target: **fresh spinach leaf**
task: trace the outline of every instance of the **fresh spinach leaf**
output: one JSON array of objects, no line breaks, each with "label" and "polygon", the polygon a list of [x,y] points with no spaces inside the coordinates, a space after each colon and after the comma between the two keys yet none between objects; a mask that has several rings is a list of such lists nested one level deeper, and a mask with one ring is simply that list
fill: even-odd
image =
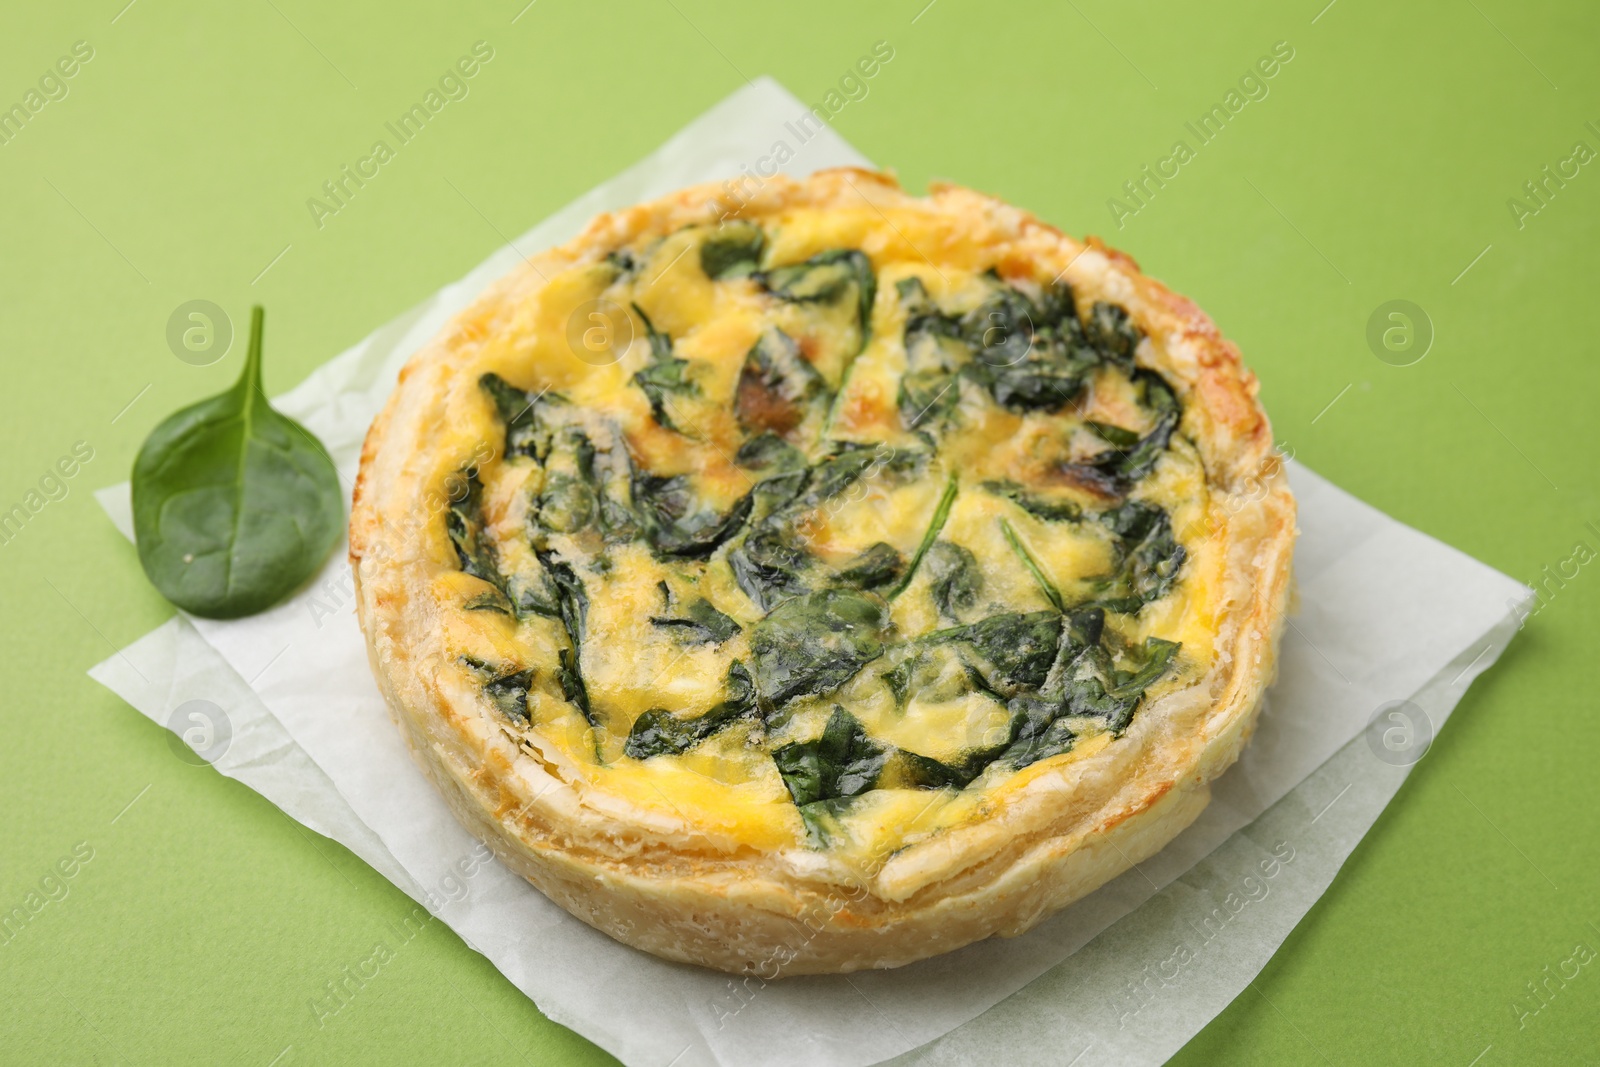
[{"label": "fresh spinach leaf", "polygon": [[704,597],[698,597],[688,603],[683,616],[652,616],[649,620],[652,626],[673,631],[681,642],[689,645],[711,643],[720,645],[742,631],[740,625],[729,616],[721,612]]},{"label": "fresh spinach leaf", "polygon": [[681,755],[736,721],[751,714],[756,707],[753,681],[741,661],[733,660],[725,679],[726,696],[703,715],[692,718],[680,718],[664,708],[649,709],[635,721],[624,749],[626,755],[640,760],[662,755]]},{"label": "fresh spinach leaf", "polygon": [[736,221],[719,226],[705,238],[700,249],[700,262],[703,272],[714,281],[747,276],[758,268],[765,245],[765,235],[760,228],[750,222]]},{"label": "fresh spinach leaf", "polygon": [[826,589],[785,599],[752,628],[750,644],[753,653],[758,694],[765,708],[776,708],[799,696],[824,694],[838,688],[884,651],[883,632],[889,622],[885,602],[873,594],[840,589]]},{"label": "fresh spinach leaf", "polygon": [[306,581],[322,564],[344,530],[343,494],[327,451],[305,428],[271,408],[261,388],[262,307],[253,307],[247,358],[238,382],[226,392],[183,409],[161,422],[142,445],[132,471],[132,504],[140,563],[154,586],[171,602],[194,615],[233,619],[265,610]]}]

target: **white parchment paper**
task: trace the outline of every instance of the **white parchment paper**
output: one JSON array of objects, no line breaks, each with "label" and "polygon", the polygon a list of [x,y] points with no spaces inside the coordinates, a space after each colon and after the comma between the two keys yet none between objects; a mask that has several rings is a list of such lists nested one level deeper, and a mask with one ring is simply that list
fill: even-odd
[{"label": "white parchment paper", "polygon": [[[182,732],[191,700],[215,704],[228,743],[197,747],[221,772],[249,784],[301,823],[344,844],[446,922],[544,1011],[631,1064],[867,1064],[899,1056],[939,1063],[996,1057],[1019,1062],[1160,1063],[1247,985],[1327,885],[1475,676],[1494,662],[1516,629],[1507,607],[1531,593],[1512,580],[1370,508],[1300,466],[1290,466],[1303,530],[1295,561],[1301,607],[1284,639],[1279,680],[1243,760],[1219,782],[1208,811],[1167,849],[1021,938],[990,941],[899,970],[762,983],[657,960],[598,935],[497,864],[482,865],[463,883],[458,865],[478,848],[412,763],[369,674],[343,550],[309,586],[268,613],[230,623],[178,616],[92,669],[90,674],[152,719]],[[322,367],[276,404],[320,435],[349,487],[363,436],[408,357],[516,260],[573,237],[591,215],[699,182],[754,172],[784,142],[790,174],[867,161],[826,128],[802,143],[788,125],[805,106],[765,77],[712,108],[644,161],[555,214],[454,283]],[[1365,729],[1380,707],[1409,698],[1426,718]],[[96,494],[115,522],[132,537],[126,484]],[[1381,730],[1408,729],[1399,756],[1383,747]]]}]

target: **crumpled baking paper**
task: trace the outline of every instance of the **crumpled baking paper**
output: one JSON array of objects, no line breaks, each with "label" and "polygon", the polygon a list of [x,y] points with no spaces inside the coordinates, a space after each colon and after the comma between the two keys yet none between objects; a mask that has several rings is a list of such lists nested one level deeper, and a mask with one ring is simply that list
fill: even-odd
[{"label": "crumpled baking paper", "polygon": [[[413,764],[370,676],[344,551],[337,551],[314,581],[274,610],[227,623],[180,615],[89,671],[152,720],[170,727],[220,771],[251,786],[306,826],[342,843],[435,913],[552,1017],[631,1064],[868,1064],[896,1057],[919,1062],[1161,1063],[1243,989],[1323,891],[1472,680],[1496,660],[1517,627],[1509,606],[1532,594],[1522,585],[1366,506],[1299,465],[1290,466],[1303,532],[1295,557],[1300,607],[1284,637],[1280,675],[1242,761],[1218,782],[1210,808],[1165,850],[1020,938],[992,940],[897,970],[763,982],[662,961],[621,945],[577,921],[482,853]],[[409,355],[517,260],[575,236],[590,216],[699,182],[753,175],[792,152],[783,169],[798,176],[829,165],[871,165],[828,128],[797,144],[804,105],[766,77],[725,99],[642,162],[558,212],[454,283],[328,363],[275,403],[325,441],[349,489],[363,436]],[[132,537],[126,484],[98,493],[106,512]]]}]

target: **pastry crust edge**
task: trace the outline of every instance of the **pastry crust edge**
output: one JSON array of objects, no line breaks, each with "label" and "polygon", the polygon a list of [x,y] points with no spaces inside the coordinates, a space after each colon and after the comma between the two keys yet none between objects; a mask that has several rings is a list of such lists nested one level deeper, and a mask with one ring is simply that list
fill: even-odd
[{"label": "pastry crust edge", "polygon": [[[842,167],[801,180],[773,179],[731,210],[720,186],[700,186],[595,219],[576,240],[528,260],[494,285],[412,358],[364,442],[351,519],[350,552],[357,604],[374,676],[412,754],[460,821],[507,865],[572,914],[616,939],[659,956],[764,978],[904,965],[993,935],[1017,935],[1162,849],[1204,810],[1213,780],[1234,762],[1253,731],[1265,689],[1275,675],[1277,646],[1288,604],[1296,509],[1250,374],[1236,348],[1193,303],[1140,273],[1134,260],[1091,237],[1080,243],[1019,209],[963,187],[934,183],[926,200],[910,199],[887,174]],[[634,808],[612,795],[598,811],[578,784],[484,728],[477,709],[460,709],[422,668],[429,621],[410,609],[427,604],[412,568],[416,473],[397,446],[440,412],[454,370],[555,272],[647,235],[730,214],[758,216],[799,206],[858,206],[863,199],[875,205],[922,204],[1008,235],[1010,256],[1057,264],[1077,290],[1121,302],[1161,348],[1141,344],[1140,357],[1180,386],[1186,413],[1183,431],[1200,449],[1225,551],[1220,629],[1212,669],[1196,684],[1145,705],[1122,740],[1091,757],[1043,762],[983,818],[909,846],[885,860],[866,883],[842,884],[827,871],[798,869],[791,854],[709,848],[695,827]]]}]

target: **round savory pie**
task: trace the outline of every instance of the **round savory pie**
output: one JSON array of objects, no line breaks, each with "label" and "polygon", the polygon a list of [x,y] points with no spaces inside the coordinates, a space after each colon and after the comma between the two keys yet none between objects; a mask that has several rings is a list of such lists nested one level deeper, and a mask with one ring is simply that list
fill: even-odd
[{"label": "round savory pie", "polygon": [[1295,509],[1251,375],[1205,315],[1093,238],[1084,244],[993,198],[946,184],[914,199],[886,175],[846,168],[730,193],[708,185],[595,219],[580,238],[519,265],[413,358],[366,440],[350,530],[360,613],[377,679],[411,749],[463,823],[553,901],[612,937],[663,957],[765,976],[897,966],[993,935],[1015,935],[1157,851],[1196,817],[1252,730],[1286,610]]}]

